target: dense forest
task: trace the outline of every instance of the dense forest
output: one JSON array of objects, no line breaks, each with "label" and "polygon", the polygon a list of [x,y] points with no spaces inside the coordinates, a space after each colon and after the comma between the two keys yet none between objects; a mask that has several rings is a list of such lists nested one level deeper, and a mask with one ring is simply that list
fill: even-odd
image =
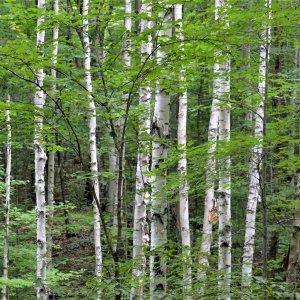
[{"label": "dense forest", "polygon": [[171,299],[300,299],[300,2],[295,0],[177,0],[0,0],[0,143],[0,255],[3,267],[0,282],[2,300],[59,299]]}]

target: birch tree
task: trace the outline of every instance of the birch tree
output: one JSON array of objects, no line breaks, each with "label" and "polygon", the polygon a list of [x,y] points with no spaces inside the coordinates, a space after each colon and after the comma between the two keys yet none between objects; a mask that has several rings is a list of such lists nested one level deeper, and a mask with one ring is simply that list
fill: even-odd
[{"label": "birch tree", "polygon": [[[160,299],[165,295],[167,286],[166,281],[166,262],[163,256],[164,245],[167,243],[167,223],[168,205],[165,191],[166,179],[166,171],[159,170],[162,163],[167,157],[167,139],[169,135],[170,103],[170,95],[163,89],[162,82],[158,82],[156,87],[154,112],[152,130],[154,137],[152,145],[152,164],[151,168],[155,173],[151,178],[151,187],[152,191],[151,198],[151,248],[152,254],[150,257],[150,300],[156,300]],[[158,43],[162,42],[161,37],[171,37],[172,33],[172,29],[166,27],[170,25],[172,18],[171,6],[166,6],[164,12],[159,12],[159,17],[162,21],[162,25],[157,34]],[[163,65],[165,54],[161,46],[157,51],[157,59],[158,65]]]},{"label": "birch tree", "polygon": [[[183,87],[183,92],[179,96],[178,126],[177,135],[178,148],[181,152],[178,164],[178,168],[180,181],[179,186],[179,208],[180,226],[182,245],[183,249],[182,253],[183,257],[183,282],[184,286],[183,290],[183,294],[188,295],[191,289],[192,280],[192,276],[190,252],[191,243],[190,240],[189,212],[188,189],[188,183],[186,178],[187,172],[186,143],[187,144],[186,134],[187,114],[187,91],[185,87]],[[184,38],[182,31],[183,8],[182,4],[175,4],[174,9],[174,20],[179,26],[178,39],[183,42]],[[185,70],[182,64],[180,75],[180,81],[184,86],[185,82]],[[186,299],[191,299],[189,295]],[[183,48],[183,43],[180,47]]]},{"label": "birch tree", "polygon": [[[11,95],[7,94],[7,103],[8,107],[6,111],[7,136],[6,155],[6,166],[5,189],[5,226],[4,239],[3,262],[3,277],[8,279],[9,271],[9,234],[10,212],[11,188],[11,136],[12,138],[11,131],[10,110],[9,106],[10,102],[10,96]],[[2,289],[2,300],[6,300],[9,299],[8,294],[8,287],[5,285]]]},{"label": "birch tree", "polygon": [[[95,266],[95,275],[98,283],[101,281],[102,271],[102,252],[100,234],[100,213],[97,207],[96,201],[100,201],[100,197],[98,173],[97,148],[96,145],[96,128],[97,124],[96,115],[96,110],[95,103],[92,96],[92,91],[91,64],[91,53],[89,35],[89,23],[88,19],[89,7],[89,0],[83,0],[83,35],[84,57],[85,76],[86,90],[88,91],[89,107],[89,140],[90,162],[90,169],[93,176],[92,182],[93,196],[94,224],[94,232],[95,254],[96,263]],[[101,293],[99,289],[97,291],[97,299],[100,299]]]},{"label": "birch tree", "polygon": [[[143,299],[143,290],[146,267],[146,260],[145,249],[149,242],[149,230],[147,220],[147,208],[150,198],[149,188],[151,179],[148,173],[149,172],[150,156],[150,143],[148,139],[150,132],[150,112],[151,90],[149,85],[140,86],[139,93],[139,102],[142,112],[140,116],[139,135],[139,144],[137,164],[136,175],[136,185],[134,209],[133,234],[133,270],[134,280],[137,286],[133,288],[131,298],[137,297],[139,299]],[[140,13],[147,15],[147,19],[143,18],[141,21],[141,34],[142,36],[144,31],[151,28],[151,12],[152,6],[151,2],[142,0]],[[152,50],[151,35],[147,34],[141,45],[141,63],[144,64],[150,55]]]},{"label": "birch tree", "polygon": [[[231,266],[231,185],[230,168],[231,162],[229,154],[226,154],[220,158],[218,163],[219,173],[218,200],[217,198],[219,221],[219,230],[218,247],[219,251],[218,268],[220,273],[219,288],[223,291],[225,295],[222,299],[230,299],[229,293]],[[219,140],[220,144],[225,143],[230,141],[230,105],[229,101],[230,93],[230,60],[227,54],[221,51],[215,52],[215,58],[216,62],[214,66],[215,78],[215,95],[220,101],[219,124]],[[225,28],[229,26],[227,18],[227,3],[223,0],[215,0],[215,20],[220,23],[225,23]]]},{"label": "birch tree", "polygon": [[[42,66],[36,70],[36,81],[37,87],[34,98],[34,104],[36,109],[35,114],[35,134],[34,138],[35,160],[35,183],[36,199],[37,231],[37,283],[36,287],[38,299],[48,299],[47,291],[46,276],[47,263],[46,232],[46,218],[45,185],[45,166],[47,158],[45,150],[44,140],[42,132],[43,128],[43,110],[45,103],[45,95],[42,89],[45,75]],[[43,56],[43,50],[45,38],[45,30],[42,28],[45,20],[44,17],[46,6],[45,0],[38,0],[38,7],[42,12],[37,21],[37,48],[40,52],[40,55]]]},{"label": "birch tree", "polygon": [[[120,118],[116,124],[119,129],[119,140],[118,155],[117,164],[118,168],[117,189],[117,195],[116,212],[114,221],[115,227],[117,227],[118,236],[117,237],[116,253],[119,253],[120,251],[122,240],[123,219],[122,215],[123,201],[124,181],[125,147],[125,137],[126,135],[125,130],[127,125],[127,121],[125,124],[126,115],[124,119]],[[125,0],[125,18],[124,23],[126,31],[125,36],[126,39],[123,43],[122,59],[124,68],[126,74],[130,68],[131,64],[131,59],[130,52],[131,48],[130,39],[130,35],[132,27],[132,18],[131,20],[132,5],[131,0]],[[126,112],[128,105],[129,100],[129,95],[126,91],[122,96],[122,100],[121,109]]]},{"label": "birch tree", "polygon": [[[270,30],[269,24],[262,33],[262,43],[260,47],[259,79],[258,90],[259,92],[260,100],[255,111],[254,119],[255,125],[254,134],[258,141],[258,144],[252,149],[249,168],[249,176],[250,180],[249,185],[249,191],[246,212],[245,237],[243,253],[242,274],[242,284],[246,287],[250,285],[251,281],[253,265],[253,260],[255,241],[255,224],[257,204],[259,199],[260,185],[260,178],[262,155],[263,150],[262,146],[264,130],[264,115],[265,95],[267,75],[267,64],[269,48]],[[270,0],[267,0],[266,6],[267,10],[271,4]],[[270,14],[268,11],[268,19],[270,19]]]},{"label": "birch tree", "polygon": [[[52,236],[53,219],[54,207],[54,195],[55,173],[55,152],[50,150],[48,157],[48,187],[47,198],[49,207],[48,222],[49,227],[48,236],[48,254],[49,264],[52,260],[52,243],[53,245]],[[54,82],[52,86],[52,92],[55,93],[56,91],[56,84],[55,82],[57,75],[56,69],[58,49],[59,26],[57,22],[53,30],[53,41],[52,60],[52,64],[51,75],[53,78]],[[56,16],[59,14],[59,0],[55,0],[53,4],[53,9]]]},{"label": "birch tree", "polygon": [[[204,209],[203,232],[201,246],[200,267],[198,271],[198,278],[201,282],[200,295],[204,292],[203,288],[206,278],[206,271],[209,264],[208,258],[209,258],[212,241],[212,225],[219,221],[219,256],[218,269],[222,272],[230,275],[231,261],[231,229],[230,220],[231,216],[230,201],[230,156],[219,161],[219,178],[218,197],[215,196],[216,162],[216,151],[218,136],[220,141],[230,141],[230,106],[228,101],[230,89],[229,73],[230,69],[230,63],[229,58],[220,51],[216,51],[215,55],[213,89],[213,97],[208,132],[208,140],[209,146],[206,173],[206,189]],[[215,19],[218,23],[225,21],[227,27],[226,15],[221,15],[220,11],[224,10],[226,3],[222,0],[215,0]],[[230,285],[229,276],[225,275],[225,283],[221,280],[218,284],[222,287]]]},{"label": "birch tree", "polygon": [[[209,145],[208,154],[208,158],[206,166],[206,189],[204,205],[203,231],[202,235],[201,248],[201,255],[199,261],[200,267],[198,271],[198,278],[202,283],[202,287],[206,279],[206,270],[209,265],[208,259],[210,255],[210,251],[212,242],[212,225],[216,223],[218,218],[217,215],[217,203],[215,195],[216,162],[216,149],[218,134],[218,124],[220,111],[219,88],[220,90],[218,78],[214,78],[213,83],[213,95],[208,131],[208,141]],[[219,65],[214,63],[214,73],[218,72]]]}]

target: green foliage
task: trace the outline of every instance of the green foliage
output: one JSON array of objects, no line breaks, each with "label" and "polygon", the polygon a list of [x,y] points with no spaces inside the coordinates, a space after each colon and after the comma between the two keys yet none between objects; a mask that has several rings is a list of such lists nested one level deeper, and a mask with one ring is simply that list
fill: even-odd
[{"label": "green foliage", "polygon": [[10,278],[0,277],[0,286],[2,289],[5,285],[6,286],[10,288],[24,288],[31,287],[33,286],[33,282],[28,280],[21,279],[15,278]]},{"label": "green foliage", "polygon": [[[258,69],[262,30],[267,21],[263,1],[228,1],[229,29],[225,19],[215,22],[213,1],[195,0],[186,3],[183,23],[184,47],[180,47],[177,38],[156,38],[164,20],[158,14],[166,8],[155,2],[150,19],[154,26],[140,34],[135,31],[127,35],[123,24],[124,14],[123,2],[91,1],[89,15],[92,52],[93,98],[96,104],[98,123],[97,131],[98,155],[101,168],[97,175],[89,172],[88,116],[88,94],[85,88],[83,61],[84,55],[80,33],[82,29],[82,15],[80,2],[68,1],[61,4],[60,13],[56,16],[48,2],[45,18],[46,42],[43,46],[44,56],[40,56],[40,49],[35,49],[36,20],[43,12],[31,1],[5,0],[0,6],[1,45],[0,50],[0,70],[2,95],[9,92],[13,98],[9,108],[11,113],[13,169],[10,235],[10,279],[1,277],[0,286],[9,285],[12,300],[17,294],[34,299],[36,235],[35,231],[34,160],[32,148],[34,114],[44,117],[43,132],[46,150],[56,152],[56,174],[54,215],[52,230],[53,240],[53,260],[47,274],[49,288],[62,299],[93,299],[99,287],[105,299],[112,299],[118,292],[125,299],[129,298],[132,286],[136,285],[131,276],[133,197],[138,146],[141,140],[152,142],[154,137],[145,133],[137,137],[143,108],[138,104],[138,89],[146,83],[154,91],[158,80],[163,90],[172,95],[171,112],[171,139],[161,141],[169,149],[168,158],[147,175],[156,175],[168,172],[165,189],[169,208],[169,241],[160,251],[168,266],[168,299],[179,299],[182,295],[183,256],[181,247],[177,213],[179,186],[177,166],[179,158],[185,149],[176,145],[177,116],[177,95],[188,88],[188,143],[187,148],[190,213],[192,243],[193,279],[197,276],[199,249],[203,220],[203,205],[206,186],[206,167],[208,156],[207,132],[212,98],[213,69],[216,52],[225,51],[231,58],[231,80],[230,97],[232,129],[230,142],[218,142],[215,157],[219,164],[227,155],[231,156],[232,200],[233,266],[231,295],[233,299],[263,299],[266,292],[271,300],[287,298],[286,274],[282,267],[282,260],[287,254],[292,216],[295,208],[300,202],[295,196],[294,175],[300,168],[299,149],[299,70],[294,66],[295,50],[300,47],[297,33],[300,17],[296,2],[274,0],[272,4],[272,40],[269,68],[266,135],[264,141],[253,137],[255,110],[260,102]],[[258,206],[254,277],[250,289],[246,291],[241,288],[241,256],[243,247],[245,210],[249,187],[248,177],[250,149],[260,144],[266,149],[267,163],[267,194],[269,238],[278,235],[277,255],[269,261],[269,272],[277,273],[266,281],[262,276],[262,207]],[[107,210],[109,182],[119,174],[109,169],[108,159],[113,141],[117,149],[125,141],[124,187],[122,256],[119,263],[121,286],[117,286],[114,276],[115,266],[102,228],[103,255],[103,277],[100,283],[94,279],[93,217],[88,181],[98,176],[101,183],[101,203],[107,228],[114,243],[117,230],[111,223],[112,216]],[[207,283],[193,281],[192,296],[197,299],[197,290],[205,284],[205,299],[215,299],[224,296],[217,287],[220,274],[217,270],[217,224],[213,228],[213,244]],[[32,103],[35,89],[36,69],[44,67],[46,75],[43,89],[47,92],[45,109],[37,110]],[[59,48],[56,79],[50,77],[53,43],[51,31],[58,23],[60,27]],[[7,139],[5,113],[8,107],[3,96],[0,100],[0,140],[4,150]],[[153,52],[142,66],[140,59],[140,43],[148,41],[148,34],[152,34]],[[122,60],[123,44],[128,38],[131,44],[131,67],[125,67]],[[0,186],[1,200],[5,192],[5,154],[3,149],[0,172]],[[155,56],[158,48],[166,52],[163,60],[159,65]],[[149,273],[145,277],[145,300],[149,295]],[[138,22],[147,15],[132,13],[133,21]],[[178,80],[183,65],[185,69],[185,84]],[[126,118],[125,138],[121,141],[122,127]],[[251,52],[250,58],[245,56],[245,49],[249,45]],[[177,28],[179,24],[173,21],[167,26]],[[0,242],[3,243],[3,225],[0,233]],[[244,120],[251,111],[252,119]],[[230,103],[221,102],[221,108]],[[55,82],[57,91],[51,90]],[[114,124],[115,136],[110,125]],[[175,0],[163,3],[175,4]],[[4,209],[1,216],[3,224]],[[147,258],[150,250],[146,249]]]}]

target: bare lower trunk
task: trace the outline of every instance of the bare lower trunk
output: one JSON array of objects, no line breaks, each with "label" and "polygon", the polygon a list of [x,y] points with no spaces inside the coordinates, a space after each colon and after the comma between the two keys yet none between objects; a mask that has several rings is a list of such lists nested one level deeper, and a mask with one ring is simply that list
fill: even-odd
[{"label": "bare lower trunk", "polygon": [[[91,172],[93,176],[92,183],[92,188],[94,189],[93,198],[94,222],[94,232],[95,254],[95,272],[96,280],[98,283],[101,281],[102,271],[102,254],[100,234],[100,217],[96,202],[100,200],[98,173],[97,149],[96,138],[96,127],[97,123],[96,116],[96,109],[94,101],[92,95],[92,84],[90,68],[91,68],[91,54],[89,36],[89,25],[87,15],[88,17],[89,5],[89,0],[83,0],[83,41],[85,57],[84,63],[85,67],[85,72],[86,88],[89,93],[88,97],[89,99],[89,135],[90,157],[90,166]],[[97,299],[101,299],[101,292],[99,288],[97,288]]]},{"label": "bare lower trunk", "polygon": [[[145,282],[146,259],[145,250],[149,242],[149,230],[147,220],[147,208],[150,198],[150,191],[149,191],[151,179],[147,172],[149,172],[150,156],[150,143],[148,137],[150,133],[150,112],[151,90],[149,86],[144,86],[140,88],[139,95],[139,102],[140,106],[143,111],[140,118],[139,139],[139,151],[137,163],[136,178],[136,190],[134,208],[133,249],[133,273],[135,286],[132,290],[132,294],[131,299],[142,299],[144,298],[143,294]],[[141,59],[142,63],[145,62],[145,56],[151,54],[151,36],[149,35],[146,41],[142,41],[141,52],[142,57]],[[141,6],[141,13],[146,13],[148,17],[151,17],[151,3],[142,1]],[[146,29],[150,28],[150,21],[143,19],[141,22],[141,32],[143,33]]]},{"label": "bare lower trunk", "polygon": [[[166,294],[167,285],[166,278],[166,259],[164,256],[164,251],[167,240],[167,225],[168,205],[165,191],[166,179],[166,170],[160,170],[161,165],[167,157],[167,147],[164,142],[169,136],[170,102],[170,95],[163,91],[160,83],[158,82],[155,97],[155,104],[152,128],[154,139],[152,146],[152,171],[156,173],[151,177],[151,186],[152,190],[151,201],[151,249],[152,253],[150,257],[150,299],[155,300],[162,299]],[[162,27],[169,25],[172,17],[169,7],[167,7],[165,12],[158,13],[163,22]],[[167,30],[163,28],[158,33],[158,40],[160,40],[160,36],[166,36],[171,37],[171,29]],[[165,56],[160,47],[157,51],[158,64],[160,64]]]},{"label": "bare lower trunk", "polygon": [[[190,249],[191,245],[190,238],[189,213],[188,188],[188,183],[186,178],[187,174],[187,166],[186,149],[187,141],[186,136],[187,114],[187,92],[185,88],[183,88],[183,92],[179,96],[178,126],[177,134],[178,146],[181,152],[178,164],[178,168],[180,181],[179,186],[179,208],[180,228],[182,245],[183,265],[183,294],[187,300],[192,298],[188,295],[191,291],[192,285],[191,287],[192,282],[191,257]],[[182,32],[182,24],[181,20],[183,19],[183,8],[181,4],[176,4],[174,10],[174,20],[178,22],[179,27],[178,36],[179,40],[183,41],[184,39]],[[185,85],[185,72],[183,65],[180,74],[180,81]]]},{"label": "bare lower trunk", "polygon": [[[206,171],[206,190],[204,206],[203,232],[202,236],[201,247],[201,254],[199,262],[200,266],[198,273],[198,278],[201,284],[200,294],[204,293],[204,287],[206,279],[206,270],[209,264],[208,257],[209,259],[212,240],[212,228],[213,224],[217,222],[217,218],[210,218],[214,215],[212,214],[216,215],[217,206],[215,196],[215,189],[216,167],[216,161],[215,154],[217,141],[218,131],[218,124],[220,111],[219,104],[219,100],[216,92],[218,80],[214,80],[213,85],[213,96],[208,132],[208,141],[209,145],[208,156]],[[213,67],[216,68],[216,65]]]},{"label": "bare lower trunk", "polygon": [[[219,221],[219,235],[218,242],[219,256],[218,260],[219,280],[218,284],[220,294],[219,299],[230,299],[231,256],[231,248],[232,244],[231,239],[231,177],[230,172],[231,160],[229,154],[223,154],[218,163],[219,175],[218,197],[217,202]],[[216,62],[214,66],[215,79],[214,82],[214,95],[220,104],[219,121],[219,140],[222,149],[222,143],[226,143],[230,141],[230,104],[229,100],[230,96],[230,60],[228,56],[225,52],[218,51],[214,53]],[[225,21],[226,26],[229,27],[226,10],[227,10],[227,3],[223,0],[215,0],[215,19],[219,22]]]},{"label": "bare lower trunk", "polygon": [[[44,76],[43,68],[37,69],[37,82],[38,86],[34,98],[34,104],[37,109],[35,112],[35,134],[34,138],[35,160],[35,180],[36,202],[37,230],[37,287],[36,287],[38,299],[48,299],[47,291],[46,276],[47,263],[46,232],[46,217],[45,186],[45,181],[44,177],[45,173],[45,166],[47,158],[44,145],[44,141],[42,133],[43,127],[43,110],[45,102],[45,94],[39,87],[43,86]],[[37,49],[43,49],[43,46],[45,38],[45,32],[42,28],[44,21],[44,16],[39,16],[37,23]],[[44,11],[45,11],[45,0],[38,0],[38,7]],[[39,54],[43,56],[43,53]]]},{"label": "bare lower trunk", "polygon": [[[11,195],[10,191],[11,189],[11,136],[10,113],[9,107],[10,101],[10,96],[8,93],[7,98],[7,103],[8,107],[6,111],[7,134],[6,160],[6,167],[5,190],[5,229],[4,240],[3,263],[3,277],[8,279],[9,267],[9,232],[10,210],[10,201]],[[4,286],[2,290],[2,300],[8,300],[8,287]]]},{"label": "bare lower trunk", "polygon": [[[231,261],[231,248],[232,244],[231,239],[231,194],[230,157],[227,156],[219,160],[220,165],[219,168],[218,210],[219,218],[219,255],[218,268],[220,272],[219,288],[223,295],[219,299],[230,299],[229,292],[230,294]],[[219,127],[220,131],[219,138],[220,141],[230,141],[230,113],[229,108],[225,108],[220,111]],[[224,89],[225,97],[229,92],[229,82],[224,82]]]},{"label": "bare lower trunk", "polygon": [[264,115],[265,94],[266,84],[266,64],[268,59],[267,55],[269,46],[268,42],[270,35],[270,29],[268,28],[262,33],[263,40],[263,44],[261,45],[260,54],[259,75],[261,79],[258,86],[259,90],[260,98],[259,106],[256,108],[254,117],[255,123],[255,136],[257,139],[258,144],[252,150],[249,168],[249,176],[250,178],[248,199],[246,212],[245,235],[242,269],[242,285],[245,287],[249,287],[251,283],[253,264],[253,259],[255,243],[255,224],[257,204],[259,200],[260,195],[259,193],[261,184],[261,180],[260,176],[261,172],[261,165],[263,148],[262,147],[263,137]]}]

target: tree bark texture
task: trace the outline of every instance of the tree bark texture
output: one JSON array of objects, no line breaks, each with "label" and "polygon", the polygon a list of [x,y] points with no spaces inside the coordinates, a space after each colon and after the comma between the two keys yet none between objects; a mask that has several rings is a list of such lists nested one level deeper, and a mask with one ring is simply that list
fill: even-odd
[{"label": "tree bark texture", "polygon": [[[231,160],[229,155],[225,153],[221,155],[218,163],[219,173],[219,177],[218,198],[217,202],[219,219],[219,232],[218,245],[219,251],[218,268],[220,273],[219,288],[224,295],[221,299],[230,299],[230,294],[231,258],[231,248],[232,244],[231,239],[231,177],[230,172]],[[230,59],[226,53],[219,51],[215,53],[216,62],[214,66],[215,77],[215,94],[220,102],[219,125],[219,141],[222,149],[222,143],[228,143],[230,140],[230,105],[229,101],[230,93]],[[215,0],[215,19],[219,22],[225,22],[226,27],[230,27],[227,20],[226,8],[227,4],[224,0]]]},{"label": "tree bark texture", "polygon": [[[259,79],[258,89],[260,97],[260,100],[255,110],[254,119],[255,123],[254,134],[257,139],[257,145],[252,149],[249,167],[249,176],[250,180],[249,185],[249,191],[246,211],[245,234],[242,268],[242,285],[247,288],[251,283],[253,264],[253,260],[255,244],[255,225],[257,205],[260,196],[261,176],[261,165],[263,149],[264,127],[264,108],[265,102],[266,76],[267,72],[266,67],[268,58],[267,56],[269,44],[270,33],[270,29],[268,26],[262,33],[263,42],[260,48]],[[265,4],[269,7],[270,3]]]},{"label": "tree bark texture", "polygon": [[[86,88],[89,93],[88,95],[89,103],[89,130],[90,164],[90,169],[93,176],[92,183],[92,188],[94,189],[93,198],[94,224],[94,233],[95,255],[96,262],[95,263],[95,274],[97,282],[101,282],[102,270],[102,252],[100,234],[100,213],[96,205],[96,201],[100,201],[100,197],[98,173],[97,148],[96,137],[96,128],[97,124],[96,115],[96,110],[95,103],[92,96],[92,92],[91,65],[91,55],[89,35],[89,23],[88,19],[89,7],[89,0],[83,0],[83,41],[85,60],[84,58],[85,74]],[[97,299],[101,299],[101,292],[98,288],[97,293]]]},{"label": "tree bark texture", "polygon": [[[45,102],[45,95],[42,89],[45,74],[44,73],[43,68],[39,68],[36,72],[37,87],[34,98],[34,104],[36,108],[35,115],[35,133],[34,138],[35,160],[35,181],[36,203],[37,229],[37,283],[36,287],[37,293],[37,299],[48,299],[47,290],[46,278],[47,260],[46,235],[46,212],[45,189],[45,166],[47,158],[45,150],[43,134],[42,135],[43,125],[43,110]],[[45,0],[38,0],[38,8],[42,10],[43,14],[37,19],[37,48],[40,52],[39,54],[43,57],[43,47],[45,39],[45,31],[42,27],[45,20],[44,17],[46,6]]]},{"label": "tree bark texture", "polygon": [[[178,163],[178,169],[180,181],[179,186],[179,211],[180,227],[182,247],[183,265],[183,294],[187,300],[192,298],[189,296],[192,286],[191,252],[190,249],[191,245],[190,236],[189,213],[188,186],[187,177],[187,162],[186,153],[187,139],[186,135],[187,131],[187,91],[185,87],[183,87],[183,90],[179,97],[178,124],[177,137],[178,148],[182,151]],[[183,51],[183,45],[184,37],[182,33],[183,8],[182,4],[175,4],[174,9],[174,21],[180,26],[177,35],[178,39],[182,42],[181,48]],[[180,75],[180,82],[185,86],[185,69],[182,64]]]},{"label": "tree bark texture", "polygon": [[[12,136],[11,131],[10,110],[9,106],[10,102],[10,96],[11,95],[7,94],[7,104],[8,106],[6,112],[7,135],[6,158],[6,166],[5,189],[5,227],[4,240],[3,263],[3,277],[8,279],[9,269],[9,234],[10,212],[11,186],[11,138]],[[2,300],[6,300],[9,299],[8,294],[8,287],[4,286],[2,290]]]},{"label": "tree bark texture", "polygon": [[[149,231],[147,219],[147,206],[150,200],[150,190],[151,178],[147,172],[149,172],[150,156],[150,144],[149,140],[150,130],[150,113],[151,91],[150,86],[145,85],[140,87],[139,94],[139,104],[142,110],[142,113],[140,117],[139,134],[139,145],[136,175],[136,187],[134,207],[133,242],[133,261],[134,265],[133,270],[134,280],[138,285],[133,289],[131,299],[144,299],[143,292],[145,283],[146,259],[145,250],[149,243]],[[151,35],[147,35],[142,42],[141,49],[141,63],[145,63],[145,61],[150,54],[152,49],[151,40]],[[152,7],[151,2],[146,2],[142,0],[140,12],[147,14],[147,18],[151,18],[151,11]],[[147,29],[151,29],[151,21],[147,19],[141,19],[141,35]]]},{"label": "tree bark texture", "polygon": [[[167,287],[166,278],[166,259],[164,256],[164,251],[167,240],[167,226],[168,206],[165,189],[166,181],[166,171],[159,169],[167,157],[167,140],[169,136],[170,102],[170,95],[164,91],[160,82],[158,81],[155,96],[155,103],[152,130],[154,138],[152,145],[152,171],[156,173],[151,177],[151,186],[152,190],[151,199],[151,248],[152,254],[150,257],[150,299],[155,300],[162,299],[166,292]],[[172,29],[164,29],[170,24],[172,17],[171,7],[167,6],[164,12],[160,12],[159,16],[163,23],[158,33],[158,43],[160,43],[160,36],[171,37],[172,33]],[[158,48],[157,55],[158,64],[162,64],[165,54],[161,48]]]}]

